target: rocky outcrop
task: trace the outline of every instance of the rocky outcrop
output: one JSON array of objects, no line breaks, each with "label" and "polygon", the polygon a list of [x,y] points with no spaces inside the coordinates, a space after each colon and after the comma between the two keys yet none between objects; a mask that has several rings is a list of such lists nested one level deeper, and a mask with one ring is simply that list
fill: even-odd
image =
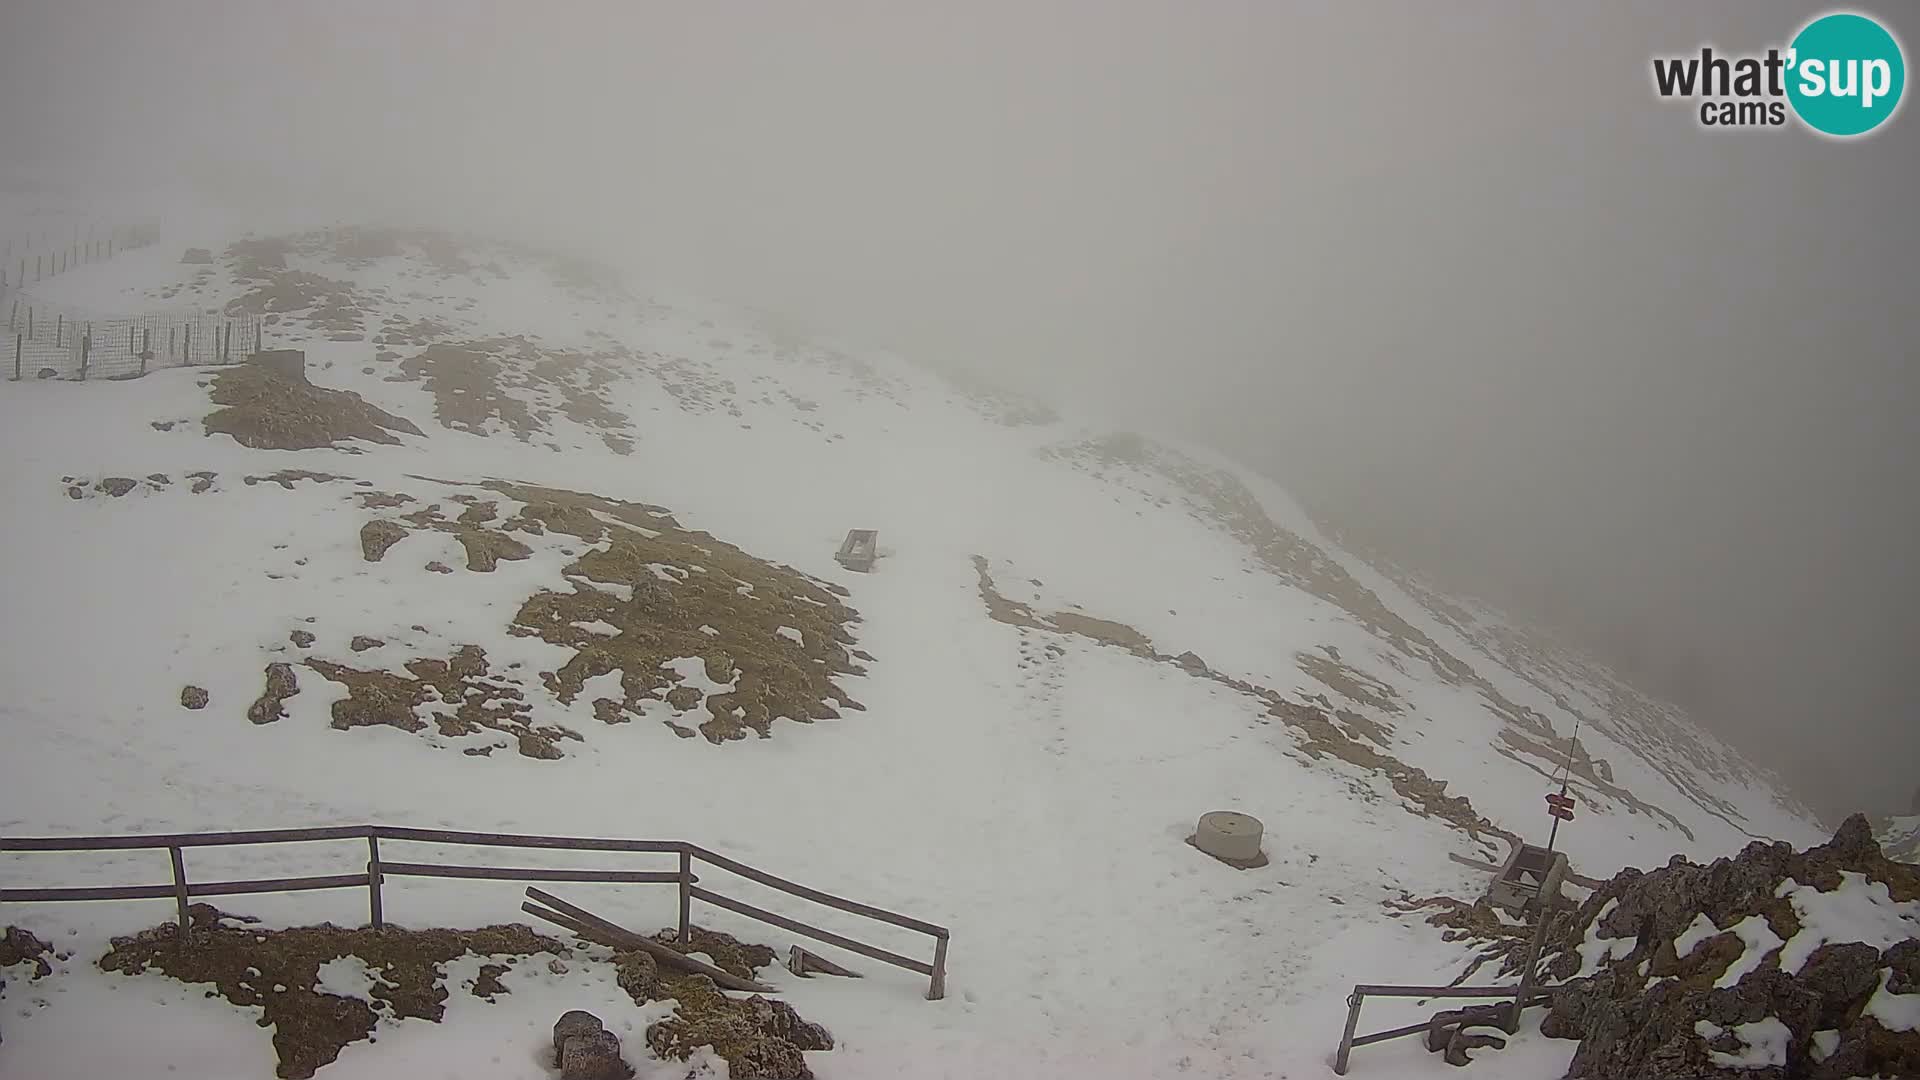
[{"label": "rocky outcrop", "polygon": [[1549,1036],[1581,1040],[1567,1074],[1568,1080],[1630,1076],[1652,1080],[1840,1080],[1849,1076],[1920,1076],[1920,901],[1920,868],[1885,857],[1864,817],[1855,815],[1827,843],[1797,853],[1787,844],[1752,843],[1739,855],[1702,866],[1677,857],[1658,871],[1624,870],[1594,892],[1574,916],[1547,968],[1554,978],[1567,980],[1541,1030]]},{"label": "rocky outcrop", "polygon": [[593,1014],[582,1010],[571,1010],[561,1016],[553,1028],[554,1065],[561,1070],[561,1080],[626,1080],[634,1074],[622,1057],[618,1037],[605,1029],[602,1021]]}]

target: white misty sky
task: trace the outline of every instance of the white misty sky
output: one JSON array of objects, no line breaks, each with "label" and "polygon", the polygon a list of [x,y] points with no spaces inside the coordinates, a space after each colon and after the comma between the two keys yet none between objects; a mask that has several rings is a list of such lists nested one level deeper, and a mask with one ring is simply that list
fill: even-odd
[{"label": "white misty sky", "polygon": [[[658,279],[778,309],[1139,425],[1200,436],[1280,477],[1322,512],[1442,579],[1547,618],[1672,692],[1833,810],[1906,804],[1920,747],[1915,690],[1916,411],[1916,116],[1909,106],[1882,135],[1842,145],[1796,131],[1702,134],[1684,106],[1653,99],[1651,55],[1780,45],[1817,8],[1777,3],[1464,6],[1390,3],[751,4],[12,0],[0,16],[0,143],[9,169],[27,162],[129,186],[175,183],[267,210],[472,225],[600,251]],[[1920,15],[1909,5],[1867,4],[1910,43],[1920,40]]]}]

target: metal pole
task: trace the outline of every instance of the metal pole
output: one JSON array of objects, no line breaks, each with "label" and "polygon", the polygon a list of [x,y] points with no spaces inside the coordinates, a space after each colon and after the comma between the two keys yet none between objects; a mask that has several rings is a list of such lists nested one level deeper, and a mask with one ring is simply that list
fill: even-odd
[{"label": "metal pole", "polygon": [[378,838],[370,833],[368,837],[369,853],[368,871],[369,879],[369,893],[371,920],[374,929],[384,929],[383,907],[381,887],[382,883],[381,863],[378,847]]},{"label": "metal pole", "polygon": [[182,946],[190,945],[190,928],[189,901],[182,849],[172,845],[169,849],[173,872],[178,915],[178,940]]},{"label": "metal pole", "polygon": [[1521,973],[1513,1004],[1503,1027],[1510,1036],[1519,1030],[1522,1013],[1536,978],[1535,971],[1539,954],[1543,946],[1546,930],[1561,888],[1563,875],[1561,863],[1550,855],[1549,871],[1541,889],[1536,928],[1529,949],[1526,963]]},{"label": "metal pole", "polygon": [[16,333],[16,346],[14,362],[13,381],[19,381],[21,377],[21,368],[22,346],[23,339],[22,335]]},{"label": "metal pole", "polygon": [[[1580,724],[1583,717],[1576,712],[1576,721],[1571,735],[1562,777],[1562,782],[1559,794],[1563,799],[1567,795]],[[1550,861],[1553,852],[1559,826],[1562,819],[1556,812],[1550,831],[1549,843],[1547,847]]]}]

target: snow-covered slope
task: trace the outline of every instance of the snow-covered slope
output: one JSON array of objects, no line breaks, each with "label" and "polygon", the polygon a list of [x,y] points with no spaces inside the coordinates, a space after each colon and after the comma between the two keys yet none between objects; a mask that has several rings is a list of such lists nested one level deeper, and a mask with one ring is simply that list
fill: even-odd
[{"label": "snow-covered slope", "polygon": [[[878,356],[797,339],[738,311],[631,296],[611,275],[562,259],[424,232],[350,229],[279,239],[184,234],[31,288],[31,305],[90,314],[204,309],[263,312],[268,346],[303,349],[313,385],[360,396],[278,399],[233,371],[162,367],[137,380],[0,382],[6,648],[0,651],[0,834],[114,833],[370,822],[693,841],[791,878],[951,927],[949,997],[929,1004],[920,978],[870,963],[860,983],[768,976],[840,1043],[811,1062],[819,1076],[1312,1076],[1324,1073],[1353,981],[1446,982],[1471,954],[1389,901],[1480,892],[1485,876],[1447,857],[1500,858],[1503,835],[1545,840],[1544,795],[1580,724],[1573,783],[1582,811],[1558,838],[1584,874],[1728,853],[1756,836],[1812,843],[1821,831],[1775,784],[1679,713],[1489,614],[1342,551],[1275,484],[1205,450],[1124,434]],[[118,1075],[126,1052],[84,1037],[102,1018],[154,1033],[139,1061],[199,1076],[267,1074],[271,1053],[237,1010],[91,968],[107,939],[170,917],[161,901],[0,907],[0,918],[73,950],[75,960],[6,1000],[0,1065],[36,1077]],[[461,1061],[461,1075],[521,1075],[557,1009],[623,999],[586,975],[526,987],[461,1034],[414,1022],[346,1051],[324,1076],[386,1076],[413,1060]],[[414,925],[472,926],[519,917],[514,886],[412,881],[388,889],[390,917]],[[161,879],[164,858],[0,855],[0,885],[129,884]],[[193,856],[195,872],[257,877],[350,871],[357,852],[277,846]],[[1240,872],[1184,844],[1199,813],[1236,808],[1265,821],[1268,867]],[[364,919],[363,896],[246,897],[243,909],[273,922]],[[1557,1076],[1573,1045],[1527,1037],[1475,1067],[1486,1076]],[[610,913],[643,928],[674,921],[672,889],[583,887]],[[1412,1042],[1359,1053],[1355,1075],[1439,1075]],[[842,570],[832,556],[849,527],[878,529],[883,557],[871,575]],[[346,422],[364,437],[306,449],[264,449]],[[781,931],[708,910],[701,920],[785,948]],[[827,925],[912,953],[925,942],[830,918]],[[817,919],[777,893],[742,891],[749,902]],[[225,252],[212,268],[178,263],[189,245]],[[260,705],[278,670],[299,692]],[[1369,1006],[1369,1027],[1417,1012]],[[182,706],[185,686],[206,690],[206,708]]]},{"label": "snow-covered slope", "polygon": [[1885,819],[1876,831],[1877,838],[1889,857],[1908,862],[1920,862],[1920,815],[1896,815]]}]

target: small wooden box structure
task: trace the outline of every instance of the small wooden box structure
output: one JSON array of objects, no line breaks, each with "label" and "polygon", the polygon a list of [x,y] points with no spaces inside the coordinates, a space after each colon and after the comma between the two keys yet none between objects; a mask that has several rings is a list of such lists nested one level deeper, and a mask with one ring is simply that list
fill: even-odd
[{"label": "small wooden box structure", "polygon": [[[1550,877],[1556,882],[1566,874],[1567,856],[1560,852],[1551,852],[1546,848],[1529,844],[1520,844],[1512,849],[1507,860],[1488,887],[1486,896],[1491,904],[1518,915],[1536,901]],[[1559,874],[1552,873],[1558,866]]]},{"label": "small wooden box structure", "polygon": [[871,572],[877,553],[877,530],[854,529],[849,531],[845,540],[835,555],[835,559],[845,568],[861,572]]}]

